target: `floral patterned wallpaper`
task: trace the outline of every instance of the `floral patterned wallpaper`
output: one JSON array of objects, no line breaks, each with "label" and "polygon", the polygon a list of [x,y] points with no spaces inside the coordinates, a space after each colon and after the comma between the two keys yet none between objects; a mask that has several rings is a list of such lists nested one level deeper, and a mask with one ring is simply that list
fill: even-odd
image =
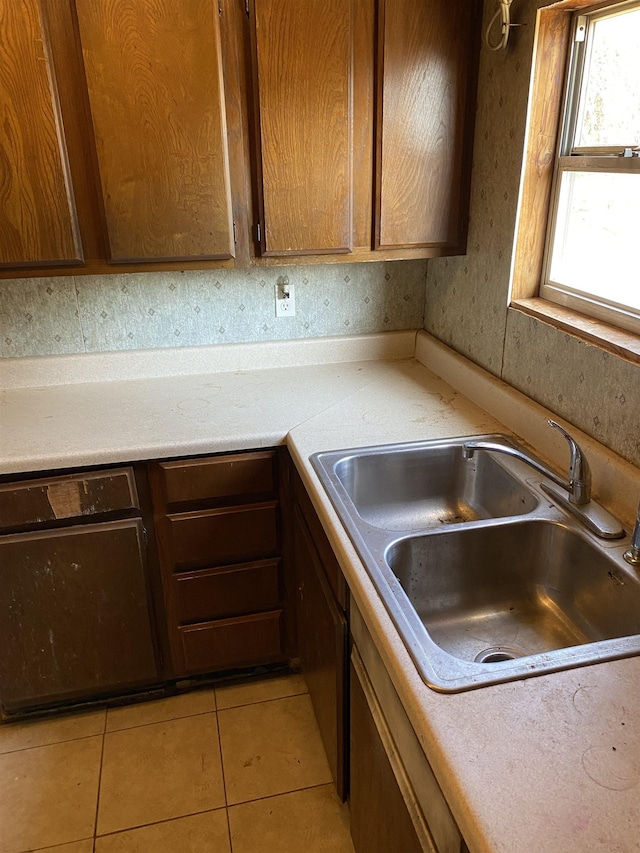
[{"label": "floral patterned wallpaper", "polygon": [[[514,0],[511,10],[512,21],[525,25],[513,30],[506,50],[493,52],[482,46],[474,152],[468,255],[459,258],[430,260],[428,264],[424,326],[430,333],[636,464],[640,466],[640,367],[621,357],[615,356],[539,320],[508,309],[511,266],[537,8],[550,4],[536,0]],[[495,2],[485,2],[485,29],[495,10]]]},{"label": "floral patterned wallpaper", "polygon": [[[426,261],[401,261],[231,270],[120,274],[7,280],[0,282],[0,357],[13,357],[273,340],[366,333],[421,328],[424,309]],[[275,318],[275,287],[278,277],[286,275],[295,287],[296,315],[290,318]]]}]

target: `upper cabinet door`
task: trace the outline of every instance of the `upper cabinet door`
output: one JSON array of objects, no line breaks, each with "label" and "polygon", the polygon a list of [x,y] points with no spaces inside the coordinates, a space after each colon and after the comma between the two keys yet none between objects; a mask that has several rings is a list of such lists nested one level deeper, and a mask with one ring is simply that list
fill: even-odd
[{"label": "upper cabinet door", "polygon": [[378,32],[377,151],[375,249],[433,246],[463,248],[466,237],[466,215],[475,101],[480,3],[472,0],[378,0],[379,25]]},{"label": "upper cabinet door", "polygon": [[75,0],[90,103],[111,262],[195,259],[228,259],[234,256],[233,228],[218,4],[210,0]]},{"label": "upper cabinet door", "polygon": [[294,255],[350,252],[352,246],[352,176],[353,124],[352,73],[355,36],[353,0],[255,0],[252,4],[252,45],[256,99],[260,212],[263,255]]},{"label": "upper cabinet door", "polygon": [[0,158],[0,266],[30,266],[79,263],[82,258],[67,158],[64,129],[59,109],[55,71],[50,55],[48,33],[38,0],[0,0]]}]

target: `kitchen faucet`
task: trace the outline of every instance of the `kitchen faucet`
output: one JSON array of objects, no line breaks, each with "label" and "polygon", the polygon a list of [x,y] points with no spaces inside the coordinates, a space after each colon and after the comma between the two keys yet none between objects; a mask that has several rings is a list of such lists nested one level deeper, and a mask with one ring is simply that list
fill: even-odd
[{"label": "kitchen faucet", "polygon": [[591,500],[591,472],[585,455],[575,440],[566,430],[553,420],[547,420],[550,426],[559,430],[568,442],[571,454],[568,476],[566,481],[537,459],[511,444],[494,441],[480,440],[466,442],[462,447],[464,459],[472,459],[477,449],[509,455],[521,460],[552,482],[555,486],[542,482],[541,487],[550,497],[577,516],[598,537],[608,539],[621,538],[625,534],[620,522],[601,506]]},{"label": "kitchen faucet", "polygon": [[640,566],[640,505],[639,507],[631,539],[630,547],[623,555],[625,560],[630,564],[634,566]]}]

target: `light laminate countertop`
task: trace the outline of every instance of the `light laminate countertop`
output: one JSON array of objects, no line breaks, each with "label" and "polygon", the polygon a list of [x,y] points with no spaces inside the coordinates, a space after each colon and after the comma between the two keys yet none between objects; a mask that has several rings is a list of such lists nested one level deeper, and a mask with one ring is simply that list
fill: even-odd
[{"label": "light laminate countertop", "polygon": [[[19,364],[9,377],[0,410],[0,473],[16,473],[272,446],[286,442],[329,536],[353,594],[454,815],[472,853],[620,853],[640,850],[640,656],[451,695],[438,694],[423,683],[307,459],[316,451],[489,432],[515,432],[559,470],[566,464],[566,446],[545,425],[546,411],[424,334],[399,333],[347,342],[296,342],[240,348],[221,359],[205,347],[188,367],[164,353],[166,377],[123,356],[98,358],[92,375],[83,356],[51,361],[55,384],[45,384],[46,364],[26,364],[21,375],[32,382],[21,386]],[[640,490],[640,471],[571,428],[589,456],[594,475],[594,493],[628,525]],[[262,370],[248,369],[250,363],[262,364]]]}]

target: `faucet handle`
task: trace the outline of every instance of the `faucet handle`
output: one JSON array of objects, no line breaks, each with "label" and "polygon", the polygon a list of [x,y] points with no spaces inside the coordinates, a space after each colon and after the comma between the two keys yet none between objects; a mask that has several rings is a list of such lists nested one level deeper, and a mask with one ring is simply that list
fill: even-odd
[{"label": "faucet handle", "polygon": [[568,442],[571,454],[568,479],[570,487],[570,500],[572,504],[581,505],[590,502],[591,492],[591,474],[588,462],[583,452],[575,440],[563,427],[549,418],[548,424],[559,431]]}]

